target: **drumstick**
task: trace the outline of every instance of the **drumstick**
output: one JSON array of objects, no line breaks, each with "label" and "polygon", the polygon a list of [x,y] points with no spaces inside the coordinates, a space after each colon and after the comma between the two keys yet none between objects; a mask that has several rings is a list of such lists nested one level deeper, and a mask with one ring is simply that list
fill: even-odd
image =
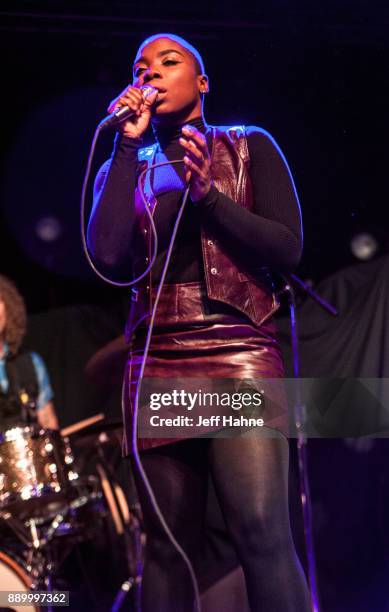
[{"label": "drumstick", "polygon": [[117,499],[118,507],[119,505],[125,524],[129,524],[130,520],[130,515],[128,505],[124,493],[122,489],[118,484],[113,484],[114,488]]},{"label": "drumstick", "polygon": [[106,473],[103,467],[97,463],[96,468],[99,474],[102,487],[106,500],[115,528],[117,534],[121,536],[124,532],[124,528],[112,490],[112,487],[109,481]]},{"label": "drumstick", "polygon": [[80,421],[64,428],[60,430],[60,434],[64,437],[81,430],[100,421],[104,420],[106,414],[102,413],[97,414],[91,417]]}]

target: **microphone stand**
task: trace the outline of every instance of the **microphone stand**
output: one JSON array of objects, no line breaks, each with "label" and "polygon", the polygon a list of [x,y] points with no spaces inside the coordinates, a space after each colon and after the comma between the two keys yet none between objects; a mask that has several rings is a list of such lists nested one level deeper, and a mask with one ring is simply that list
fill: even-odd
[{"label": "microphone stand", "polygon": [[297,434],[297,448],[300,483],[300,495],[302,507],[305,541],[308,570],[308,578],[310,590],[311,612],[320,612],[317,580],[316,563],[314,549],[312,529],[312,508],[308,474],[307,441],[304,428],[306,421],[306,407],[303,401],[301,380],[299,374],[298,328],[297,326],[295,293],[293,283],[301,289],[323,309],[333,316],[338,316],[338,310],[322,298],[297,276],[293,274],[282,277],[286,283],[279,293],[287,293],[290,316],[293,365],[293,376],[295,380],[294,391],[294,416]]}]

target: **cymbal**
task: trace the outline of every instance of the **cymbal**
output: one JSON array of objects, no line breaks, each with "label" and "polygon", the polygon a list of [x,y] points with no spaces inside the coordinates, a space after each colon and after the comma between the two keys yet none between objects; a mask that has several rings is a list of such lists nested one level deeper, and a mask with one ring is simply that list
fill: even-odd
[{"label": "cymbal", "polygon": [[122,432],[123,424],[121,419],[116,419],[112,420],[106,420],[97,422],[92,424],[87,428],[80,431],[75,434],[76,439],[82,438],[90,436],[97,436],[103,433],[113,432],[117,431],[120,433]]},{"label": "cymbal", "polygon": [[71,440],[73,448],[86,448],[90,450],[92,447],[109,444],[121,447],[123,432],[123,426],[121,421],[113,421],[111,422],[106,422],[98,423],[85,430],[76,433]]},{"label": "cymbal", "polygon": [[[71,436],[71,444],[77,446],[85,446],[90,447],[92,445],[115,440],[115,443],[121,444],[122,431],[123,425],[121,419],[106,419],[104,414],[100,413],[64,428],[60,432],[63,437],[67,436]],[[104,438],[100,438],[103,434]]]},{"label": "cymbal", "polygon": [[88,361],[85,368],[85,373],[88,379],[96,385],[105,388],[111,388],[121,385],[123,378],[128,351],[128,346],[123,335],[121,335],[99,349]]}]

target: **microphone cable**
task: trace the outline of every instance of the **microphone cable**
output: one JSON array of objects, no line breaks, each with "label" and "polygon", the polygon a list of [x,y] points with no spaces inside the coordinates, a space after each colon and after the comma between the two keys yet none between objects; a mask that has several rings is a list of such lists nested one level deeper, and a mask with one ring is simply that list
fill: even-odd
[{"label": "microphone cable", "polygon": [[[155,301],[153,306],[136,389],[131,444],[132,450],[137,468],[146,490],[155,513],[159,520],[168,538],[183,560],[189,572],[194,592],[194,612],[201,612],[200,592],[192,563],[170,529],[162,513],[142,464],[137,445],[137,432],[140,390],[143,378],[153,330],[158,304],[170,261],[178,228],[185,208],[189,193],[189,185],[184,192],[173,230],[157,291]],[[169,164],[183,163],[183,160],[173,160],[150,165],[149,167],[142,171],[138,179],[138,188],[144,207],[149,219],[154,240],[154,247],[149,264],[144,272],[132,281],[126,282],[120,282],[114,281],[100,272],[93,262],[88,250],[86,235],[86,197],[90,176],[91,168],[97,142],[103,126],[104,119],[96,128],[90,149],[81,194],[81,238],[83,250],[89,265],[99,278],[110,285],[118,287],[129,287],[137,283],[149,273],[153,266],[157,257],[158,241],[157,233],[152,213],[142,188],[142,180],[148,171]],[[122,408],[123,414],[125,409],[125,378],[122,387]],[[124,374],[127,376],[127,367]]]}]

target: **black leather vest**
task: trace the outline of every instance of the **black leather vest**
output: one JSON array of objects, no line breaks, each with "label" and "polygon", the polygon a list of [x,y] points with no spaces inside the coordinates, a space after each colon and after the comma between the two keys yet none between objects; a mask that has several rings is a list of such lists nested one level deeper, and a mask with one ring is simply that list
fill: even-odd
[{"label": "black leather vest", "polygon": [[[275,293],[269,269],[258,262],[253,262],[249,269],[244,270],[231,258],[227,245],[222,245],[208,232],[202,227],[201,239],[205,279],[208,298],[229,304],[245,314],[255,325],[259,326],[270,317],[280,307]],[[211,154],[211,169],[213,181],[217,189],[235,201],[237,205],[253,210],[252,183],[249,174],[249,153],[244,126],[213,126],[213,144]],[[134,248],[133,267],[133,276],[139,276],[146,268],[152,253],[151,234],[148,220],[138,188],[135,195],[135,204],[138,215],[138,225],[134,233],[137,243]],[[126,339],[130,340],[133,332],[139,323],[149,316],[152,308],[151,287],[151,272],[132,290],[132,300],[130,312],[126,327]],[[154,162],[157,144],[139,150],[139,173]],[[142,184],[150,210],[153,212],[157,202],[151,191],[147,172]]]}]

